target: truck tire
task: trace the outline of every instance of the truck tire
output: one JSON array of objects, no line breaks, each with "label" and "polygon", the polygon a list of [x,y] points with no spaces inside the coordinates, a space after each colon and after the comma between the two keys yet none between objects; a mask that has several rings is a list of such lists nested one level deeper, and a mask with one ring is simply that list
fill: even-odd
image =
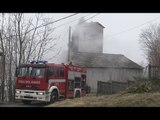
[{"label": "truck tire", "polygon": [[29,100],[22,100],[23,104],[27,105],[31,104],[31,101]]},{"label": "truck tire", "polygon": [[50,103],[53,103],[57,101],[58,99],[58,92],[55,90],[53,90],[51,94],[50,101]]},{"label": "truck tire", "polygon": [[80,91],[79,90],[77,91],[76,92],[75,98],[80,98]]}]

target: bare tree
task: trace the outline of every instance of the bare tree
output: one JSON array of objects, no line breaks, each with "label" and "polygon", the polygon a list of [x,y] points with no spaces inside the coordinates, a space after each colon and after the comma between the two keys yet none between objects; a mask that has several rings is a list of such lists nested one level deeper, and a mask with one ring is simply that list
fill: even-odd
[{"label": "bare tree", "polygon": [[[57,39],[55,35],[53,34],[54,30],[54,28],[52,24],[48,24],[53,20],[44,17],[40,14],[36,14],[28,17],[28,14],[17,13],[15,14],[7,14],[5,19],[5,17],[3,13],[1,18],[0,39],[0,48],[4,57],[2,57],[3,66],[2,77],[1,85],[2,101],[4,101],[4,96],[5,92],[4,91],[5,83],[6,83],[8,90],[9,95],[8,93],[9,100],[13,100],[15,91],[15,81],[14,72],[17,66],[22,63],[26,63],[30,60],[40,60],[44,59],[44,57],[48,52],[53,50],[56,45],[56,41]],[[56,52],[59,53],[59,51]]]},{"label": "bare tree", "polygon": [[153,24],[155,25],[150,25],[148,28],[144,29],[140,35],[140,42],[144,51],[146,56],[147,56],[148,62],[153,65],[160,66],[160,24]]},{"label": "bare tree", "polygon": [[4,97],[5,83],[5,78],[6,80],[5,75],[5,53],[4,42],[3,38],[4,26],[4,14],[2,14],[2,18],[1,21],[2,19],[1,24],[0,38],[1,45],[2,55],[2,74],[1,87],[1,94],[2,96],[1,95],[2,101],[3,102],[4,101]]},{"label": "bare tree", "polygon": [[[55,34],[52,34],[54,30],[54,27],[50,24],[46,24],[51,22],[50,21],[50,20],[46,18],[43,18],[40,14],[36,15],[36,22],[34,23],[33,19],[29,19],[28,21],[25,21],[23,14],[16,14],[15,17],[16,22],[15,23],[16,30],[17,30],[15,34],[18,35],[18,47],[19,49],[17,50],[19,54],[18,59],[19,57],[19,61],[18,64],[23,63],[21,62],[26,63],[30,60],[39,60],[43,59],[44,55],[50,50],[55,47],[56,43],[56,39],[53,35]],[[39,26],[43,26],[44,27],[39,27]],[[32,31],[29,30],[32,29]]]}]

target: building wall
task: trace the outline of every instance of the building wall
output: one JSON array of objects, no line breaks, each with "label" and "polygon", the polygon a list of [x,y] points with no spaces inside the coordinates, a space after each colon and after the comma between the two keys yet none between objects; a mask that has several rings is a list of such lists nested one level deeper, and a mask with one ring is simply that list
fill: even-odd
[{"label": "building wall", "polygon": [[125,81],[129,80],[133,80],[134,82],[134,78],[132,77],[137,76],[141,76],[142,74],[142,70],[136,69],[127,69],[123,68],[119,69],[113,68],[87,68],[87,86],[88,84],[91,88],[91,92],[96,92],[97,90],[97,81],[102,81],[107,82],[112,80],[113,81],[127,82]]}]

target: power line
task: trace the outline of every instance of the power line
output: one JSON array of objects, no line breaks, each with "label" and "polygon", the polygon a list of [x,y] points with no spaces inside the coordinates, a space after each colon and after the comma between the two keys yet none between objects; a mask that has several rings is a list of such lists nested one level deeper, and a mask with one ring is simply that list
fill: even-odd
[{"label": "power line", "polygon": [[[35,28],[30,29],[29,31],[24,34],[26,34],[30,32],[35,29],[46,26],[50,24],[52,24],[60,21],[68,18],[74,16],[78,14],[79,13],[75,13],[73,14],[72,14],[68,16],[61,18],[51,22],[41,25]],[[11,35],[10,37],[17,36],[19,35]],[[9,37],[5,37],[8,38],[9,38]],[[24,35],[23,33],[22,35]]]},{"label": "power line", "polygon": [[[76,19],[67,23],[60,25],[54,28],[57,28],[70,23],[76,21],[80,19],[79,17],[78,19]],[[85,21],[81,22],[82,23],[94,17],[98,15],[100,13],[95,14],[97,15],[92,16],[85,20]],[[68,30],[68,28],[64,35],[63,38],[65,36]],[[83,16],[84,17],[89,16],[91,14],[87,14],[89,15]],[[82,17],[82,16],[81,15],[81,17]],[[74,24],[74,26],[75,26],[75,25]]]},{"label": "power line", "polygon": [[[101,13],[97,13],[97,14],[90,17],[82,22],[80,22],[80,24],[87,21],[88,20],[89,20],[95,17],[99,14]],[[74,20],[70,22],[60,25],[54,28],[62,27],[61,26],[68,24],[77,20],[79,20],[80,19],[76,19],[76,20]],[[63,39],[66,34],[67,34],[68,28],[67,30],[63,36],[62,37]],[[50,58],[48,59],[50,60],[54,58],[52,57]],[[89,16],[90,15],[87,15],[83,17]],[[72,25],[75,26],[77,25]],[[64,45],[63,44],[63,46],[64,46]],[[62,48],[61,47],[61,49],[62,49]],[[59,52],[60,52],[60,51],[59,50]],[[55,56],[54,55],[54,57],[55,57]]]},{"label": "power line", "polygon": [[[58,26],[54,27],[54,29],[56,29],[60,27],[64,26],[70,23],[74,22],[78,20],[82,17],[86,17],[90,15],[91,14],[86,14],[88,15],[82,16],[79,18],[69,22],[62,24]],[[39,32],[39,34],[44,32],[42,31],[43,32]],[[66,35],[67,30],[65,33]],[[68,29],[68,28],[67,27],[67,29]]]},{"label": "power line", "polygon": [[[79,18],[69,22],[62,24],[58,26],[54,27],[54,29],[56,29],[60,27],[68,24],[78,20],[82,17],[86,17],[90,15],[91,14],[86,14],[88,15],[82,16]],[[38,33],[44,33],[42,32],[44,31],[40,32]]]},{"label": "power line", "polygon": [[[86,14],[88,15],[82,16],[79,18],[74,20],[67,23],[62,24],[56,27],[53,28],[58,28],[65,25],[73,22],[78,20],[82,17],[86,17],[90,15],[91,14]],[[85,20],[85,21],[81,22],[82,23],[94,17],[98,15],[100,13],[95,14],[97,15],[92,16]],[[66,35],[67,30],[65,33]],[[74,24],[74,26],[75,26],[75,25]]]},{"label": "power line", "polygon": [[[80,24],[86,22],[86,21],[91,19],[95,17],[99,14],[101,13],[97,13],[96,15],[92,16],[89,18],[85,20],[84,21],[79,23]],[[72,25],[75,26],[77,25]]]},{"label": "power line", "polygon": [[[52,22],[51,22],[41,25],[37,27],[36,26],[36,29],[42,27],[47,26],[47,25],[55,23],[68,18],[74,16],[78,14],[79,13],[74,13],[74,14],[61,18]],[[35,29],[35,28],[34,28],[30,30],[26,33],[29,33],[31,31]]]},{"label": "power line", "polygon": [[[60,25],[54,28],[57,28],[70,23],[76,21],[80,19],[79,17],[78,19],[76,19],[67,23]],[[97,13],[97,14],[90,17],[82,22],[81,23],[85,22],[90,19],[91,19],[101,13]],[[68,29],[67,30],[62,37],[63,39],[64,37],[67,33]],[[83,16],[84,17],[86,17],[90,15],[90,14],[85,15],[87,16]],[[75,26],[75,25],[74,24],[74,26]],[[82,16],[81,16],[81,17],[82,17]]]},{"label": "power line", "polygon": [[[52,22],[50,22],[46,24],[44,24],[40,26],[36,27],[37,28],[36,29],[42,27],[46,26],[47,25],[55,23],[68,18],[78,14],[79,13],[74,13],[74,14],[64,17],[60,19],[56,20]],[[72,21],[64,24],[62,24],[54,28],[58,28],[62,26],[73,22],[77,20],[79,20],[79,18],[77,19]],[[92,16],[91,17],[87,19],[82,22],[80,23],[82,23],[90,19],[91,19],[99,14],[98,12],[96,15]],[[35,28],[31,29],[27,32],[25,34],[29,33],[30,32],[35,29]],[[10,37],[16,36],[18,35],[13,35]],[[82,16],[85,17],[90,15],[85,15],[87,16]],[[73,26],[75,26],[74,24]],[[23,35],[23,34],[22,33],[22,35]]]},{"label": "power line", "polygon": [[103,37],[109,37],[118,35],[132,30],[142,26],[148,23],[156,20],[160,18],[160,17],[156,17],[158,18],[153,19],[142,24],[136,26],[123,31],[113,34],[106,36]]},{"label": "power line", "polygon": [[[100,13],[98,13],[95,15],[90,17],[82,22],[80,23],[86,22],[86,21],[91,19],[98,15]],[[54,28],[57,28],[70,23],[76,21],[77,19],[70,22],[60,25]],[[55,57],[57,56],[53,56],[53,57],[47,59],[50,60],[51,60]],[[67,30],[62,38],[64,38],[65,34],[66,35],[68,30]],[[57,52],[59,53],[57,54],[59,54],[61,50]],[[88,16],[87,14],[85,17]],[[79,20],[79,19],[78,18],[78,20]],[[74,24],[74,26],[75,26],[75,25]],[[61,47],[61,49],[62,49],[62,48]]]},{"label": "power line", "polygon": [[[54,28],[58,28],[64,25],[66,25],[70,23],[74,22],[80,19],[79,17],[78,19],[76,19],[72,21],[62,24]],[[86,17],[90,15],[91,14],[88,14],[84,16],[80,16],[82,17]]]},{"label": "power line", "polygon": [[82,23],[86,21],[95,17],[101,13],[97,13],[97,14],[89,18],[82,22]]}]

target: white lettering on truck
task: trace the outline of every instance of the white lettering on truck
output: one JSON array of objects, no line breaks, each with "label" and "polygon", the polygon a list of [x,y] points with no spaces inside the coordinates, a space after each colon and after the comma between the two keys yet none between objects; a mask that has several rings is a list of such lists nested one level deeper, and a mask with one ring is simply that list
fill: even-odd
[{"label": "white lettering on truck", "polygon": [[25,80],[27,81],[21,80],[19,80],[18,83],[27,84],[40,84],[40,81],[31,81]]}]

